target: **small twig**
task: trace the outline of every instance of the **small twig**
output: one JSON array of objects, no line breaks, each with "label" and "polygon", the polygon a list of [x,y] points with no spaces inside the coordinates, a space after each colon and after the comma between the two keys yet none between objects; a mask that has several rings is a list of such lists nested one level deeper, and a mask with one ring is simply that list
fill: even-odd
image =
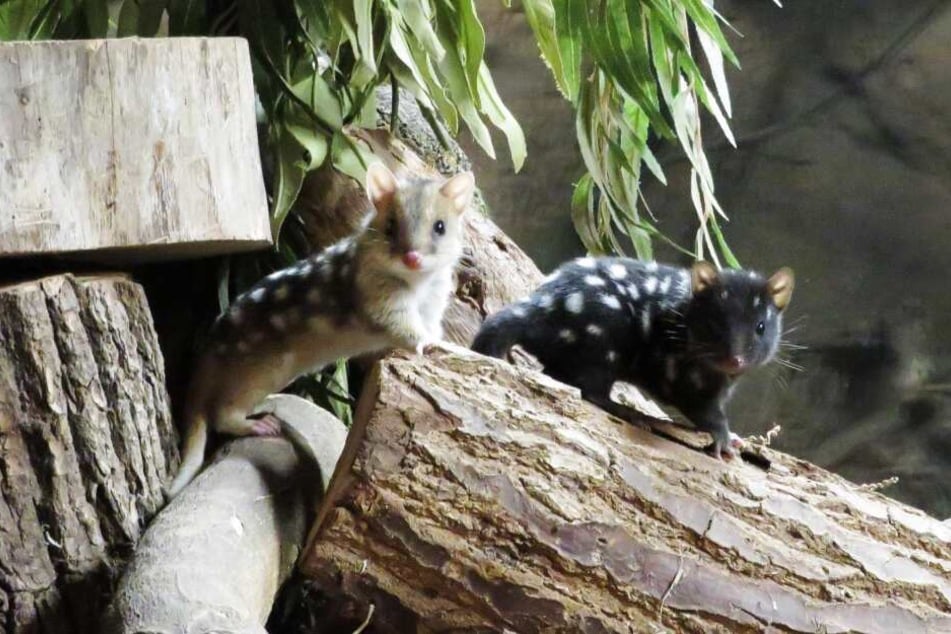
[{"label": "small twig", "polygon": [[779,434],[781,430],[781,425],[775,425],[763,435],[752,435],[746,438],[745,441],[751,444],[765,448],[770,446],[772,442]]},{"label": "small twig", "polygon": [[866,492],[875,492],[894,485],[899,482],[899,476],[893,476],[886,479],[876,482],[861,484],[857,485],[856,489]]},{"label": "small twig", "polygon": [[370,604],[367,616],[363,622],[352,634],[361,634],[369,625],[371,621],[374,612],[375,606],[374,604]]},{"label": "small twig", "polygon": [[682,554],[679,559],[678,568],[673,578],[661,598],[660,604],[657,617],[658,621],[662,619],[662,614],[666,601],[672,592],[682,579],[684,559]]}]

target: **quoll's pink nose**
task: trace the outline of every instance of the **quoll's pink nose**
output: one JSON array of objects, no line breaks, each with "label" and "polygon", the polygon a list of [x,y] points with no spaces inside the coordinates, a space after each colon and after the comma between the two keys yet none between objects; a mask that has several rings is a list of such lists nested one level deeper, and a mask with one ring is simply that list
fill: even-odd
[{"label": "quoll's pink nose", "polygon": [[406,267],[412,270],[418,270],[422,265],[422,256],[418,251],[412,250],[414,251],[409,251],[403,254],[402,261]]},{"label": "quoll's pink nose", "polygon": [[725,363],[725,367],[730,371],[735,372],[739,372],[745,370],[747,366],[747,361],[743,356],[735,355],[728,358]]}]

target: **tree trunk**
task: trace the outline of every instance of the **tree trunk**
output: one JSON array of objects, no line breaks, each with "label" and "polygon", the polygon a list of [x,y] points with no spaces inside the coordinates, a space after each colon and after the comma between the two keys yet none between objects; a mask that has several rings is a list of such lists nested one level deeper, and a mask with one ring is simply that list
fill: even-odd
[{"label": "tree trunk", "polygon": [[238,38],[127,38],[111,40],[0,43],[0,83],[6,94],[0,101],[0,244],[0,255],[88,251],[134,261],[185,255],[208,255],[266,247],[272,240],[258,146],[250,59],[246,41]]},{"label": "tree trunk", "polygon": [[374,606],[373,632],[407,632],[420,625],[435,631],[600,632],[682,632],[951,632],[951,527],[809,464],[765,448],[769,472],[743,462],[723,463],[701,452],[622,423],[581,399],[577,391],[535,372],[467,352],[438,350],[425,359],[397,353],[377,365],[359,402],[352,431],[301,567],[322,585]]},{"label": "tree trunk", "polygon": [[178,455],[165,392],[163,363],[143,290],[124,276],[80,277],[58,276],[0,289],[0,620],[0,632],[44,632],[64,634],[94,631],[104,602],[102,589],[110,587],[115,571],[163,500],[161,489]]}]

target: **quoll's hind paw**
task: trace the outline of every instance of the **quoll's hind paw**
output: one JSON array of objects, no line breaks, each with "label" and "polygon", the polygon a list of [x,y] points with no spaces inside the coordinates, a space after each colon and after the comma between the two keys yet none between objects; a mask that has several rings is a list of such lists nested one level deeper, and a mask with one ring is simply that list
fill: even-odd
[{"label": "quoll's hind paw", "polygon": [[741,450],[746,444],[744,440],[738,435],[730,431],[730,440],[729,445],[732,449]]},{"label": "quoll's hind paw", "polygon": [[253,435],[260,436],[280,436],[282,428],[281,420],[272,414],[268,413],[260,418],[254,420],[251,426],[251,431]]}]

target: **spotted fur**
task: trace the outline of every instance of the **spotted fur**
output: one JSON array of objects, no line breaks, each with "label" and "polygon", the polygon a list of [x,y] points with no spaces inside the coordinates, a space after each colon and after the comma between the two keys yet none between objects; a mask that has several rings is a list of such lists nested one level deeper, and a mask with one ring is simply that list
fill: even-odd
[{"label": "spotted fur", "polygon": [[587,258],[570,261],[553,272],[531,296],[509,306],[487,319],[474,340],[473,350],[502,358],[511,346],[518,344],[539,359],[548,375],[581,389],[583,396],[610,412],[630,420],[636,414],[610,400],[609,395],[615,380],[633,383],[661,401],[673,404],[700,429],[713,434],[715,455],[733,456],[730,431],[724,408],[738,376],[750,368],[768,363],[776,353],[781,333],[782,313],[791,297],[794,280],[792,270],[783,268],[768,279],[756,272],[741,270],[718,271],[703,261],[688,269],[624,258]]},{"label": "spotted fur", "polygon": [[182,465],[167,493],[173,497],[201,468],[209,425],[219,432],[240,435],[273,433],[274,428],[247,418],[262,400],[308,370],[316,370],[336,360],[396,346],[418,351],[442,338],[441,320],[451,294],[453,269],[462,251],[462,214],[468,206],[475,186],[470,172],[447,179],[422,179],[400,184],[381,163],[368,168],[367,195],[373,205],[371,218],[359,233],[291,266],[269,275],[240,296],[214,324],[206,352],[200,358],[190,386],[185,413],[186,434]]}]

